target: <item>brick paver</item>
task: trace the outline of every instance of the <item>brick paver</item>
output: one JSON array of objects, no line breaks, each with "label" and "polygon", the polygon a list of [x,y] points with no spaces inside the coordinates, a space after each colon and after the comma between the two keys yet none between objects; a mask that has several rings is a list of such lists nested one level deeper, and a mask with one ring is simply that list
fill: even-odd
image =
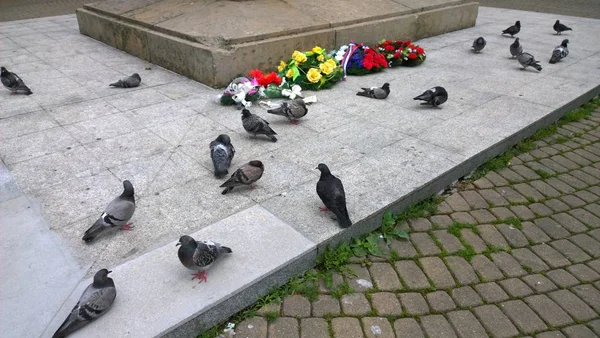
[{"label": "brick paver", "polygon": [[[237,332],[250,337],[277,337],[284,333],[294,337],[294,329],[303,337],[339,337],[507,337],[520,336],[543,337],[590,337],[600,335],[600,149],[600,110],[591,118],[560,129],[571,141],[552,144],[554,137],[537,143],[541,148],[518,156],[509,168],[489,173],[446,197],[437,213],[407,221],[411,241],[395,240],[389,245],[398,255],[355,260],[349,266],[355,274],[343,277],[335,275],[335,285],[347,281],[351,288],[350,293],[335,297],[333,292],[321,285],[316,300],[298,294],[285,298],[281,306],[273,308],[284,317],[266,323],[264,311],[242,323]],[[573,137],[572,130],[585,128],[583,136]]]}]

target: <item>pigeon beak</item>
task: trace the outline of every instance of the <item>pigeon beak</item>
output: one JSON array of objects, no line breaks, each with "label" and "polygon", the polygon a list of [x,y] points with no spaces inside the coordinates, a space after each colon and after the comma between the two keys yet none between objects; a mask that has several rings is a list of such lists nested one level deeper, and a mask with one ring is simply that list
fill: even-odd
[{"label": "pigeon beak", "polygon": [[176,247],[182,244],[179,242],[176,244]]},{"label": "pigeon beak", "polygon": [[111,272],[113,271],[108,271],[108,273],[107,274],[113,273]]}]

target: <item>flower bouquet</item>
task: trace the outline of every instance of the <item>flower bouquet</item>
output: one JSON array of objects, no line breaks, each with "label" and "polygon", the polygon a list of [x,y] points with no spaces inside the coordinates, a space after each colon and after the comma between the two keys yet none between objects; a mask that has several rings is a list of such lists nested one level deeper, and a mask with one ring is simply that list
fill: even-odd
[{"label": "flower bouquet", "polygon": [[388,63],[385,57],[376,50],[362,44],[357,44],[351,43],[348,45],[344,45],[336,52],[335,57],[342,65],[342,67],[346,74],[353,75],[363,75],[380,71],[388,67]]},{"label": "flower bouquet", "polygon": [[284,81],[274,71],[268,74],[264,74],[258,69],[250,70],[249,77],[239,76],[230,83],[223,93],[218,97],[221,104],[226,105],[235,105],[247,107],[251,106],[251,102],[254,102],[265,96],[273,98],[284,97],[282,93]]},{"label": "flower bouquet", "polygon": [[375,47],[380,53],[384,55],[387,60],[390,68],[402,65],[405,66],[415,66],[420,64],[426,60],[426,54],[424,49],[417,45],[412,44],[411,40],[404,41],[398,40],[394,41],[390,40],[381,40],[379,44]]},{"label": "flower bouquet", "polygon": [[298,85],[305,90],[312,90],[329,89],[342,78],[343,74],[339,64],[331,55],[327,55],[324,49],[316,45],[311,51],[305,52],[294,51],[291,58],[287,63],[281,61],[278,67],[279,76],[286,79],[291,86]]}]

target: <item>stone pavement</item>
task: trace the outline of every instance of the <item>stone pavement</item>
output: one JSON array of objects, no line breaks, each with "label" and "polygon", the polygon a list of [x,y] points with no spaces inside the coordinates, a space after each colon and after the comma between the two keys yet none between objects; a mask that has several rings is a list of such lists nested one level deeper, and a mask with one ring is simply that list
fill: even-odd
[{"label": "stone pavement", "polygon": [[[471,183],[464,183],[441,203],[436,214],[409,221],[410,241],[393,240],[390,247],[394,254],[355,260],[349,267],[356,275],[335,276],[332,290],[322,284],[314,302],[299,294],[286,297],[281,304],[273,303],[258,311],[258,315],[237,324],[235,337],[241,338],[402,337],[509,337],[522,336],[579,338],[600,336],[600,108],[590,118],[565,125],[544,141],[536,141],[536,149],[512,159],[509,167],[494,171]],[[344,282],[349,286],[350,292],[338,292]]]},{"label": "stone pavement", "polygon": [[69,14],[74,14],[76,9],[81,7],[85,4],[93,2],[98,2],[103,0],[94,1],[90,0],[2,0],[0,3],[0,22],[46,17]]},{"label": "stone pavement", "polygon": [[546,13],[552,13],[558,15],[557,19],[564,15],[600,19],[600,2],[595,0],[529,0],[525,1],[519,0],[479,0],[480,5],[484,6],[502,8],[506,8],[518,10]]},{"label": "stone pavement", "polygon": [[[0,329],[7,337],[49,336],[62,320],[90,273],[109,266],[120,291],[116,306],[107,315],[78,334],[87,337],[106,337],[106,327],[116,330],[126,326],[130,336],[147,337],[165,332],[213,310],[225,317],[252,303],[263,289],[280,283],[313,262],[318,250],[330,243],[375,229],[384,210],[398,211],[415,200],[430,195],[532,132],[599,91],[600,20],[568,18],[578,26],[577,32],[569,32],[571,56],[555,65],[546,64],[552,50],[563,38],[552,33],[553,16],[517,11],[480,8],[477,27],[418,41],[428,52],[428,60],[420,67],[395,69],[364,77],[352,77],[330,90],[316,93],[319,100],[297,127],[275,117],[266,116],[281,137],[277,144],[251,138],[242,130],[239,111],[213,103],[218,92],[78,34],[74,15],[0,23],[0,63],[19,74],[35,93],[30,96],[11,96],[7,90],[0,90],[0,227],[6,240],[1,243],[2,271],[17,278],[1,280],[2,318]],[[181,235],[194,233],[232,244],[241,255],[223,262],[201,287],[208,303],[191,303],[175,312],[172,298],[185,299],[198,292],[175,257],[174,241]],[[237,150],[233,167],[255,158],[265,161],[266,171],[256,190],[245,190],[222,196],[208,154],[208,142],[224,131],[230,135]],[[121,192],[123,178],[134,182],[138,207],[133,219],[135,230],[104,237],[92,245],[82,243],[81,236],[112,198]],[[343,232],[327,214],[318,212],[320,203],[314,191],[318,162],[325,162],[345,183],[350,214],[356,225]],[[277,218],[282,242],[296,243],[265,251],[245,246],[243,237],[223,229],[223,224],[248,225],[251,234],[260,234],[261,221]],[[517,19],[529,22],[520,34],[523,45],[544,62],[544,72],[520,71],[516,61],[508,59],[508,46],[513,40],[498,33]],[[438,110],[417,106],[411,98],[434,85],[444,85],[452,98]],[[356,97],[358,87],[379,85],[389,81],[393,92],[385,102]],[[129,90],[108,89],[108,83],[134,72],[142,74],[142,86]],[[170,310],[170,317],[154,310],[144,313],[146,321],[128,322],[128,314],[151,303]],[[483,54],[475,55],[468,50],[474,38],[484,34],[489,42]],[[231,268],[253,266],[243,278],[232,278]],[[150,274],[138,274],[145,263],[157,268]],[[40,254],[44,256],[44,270],[38,268]],[[36,307],[35,320],[30,319],[32,304]],[[253,267],[254,261],[272,263]],[[261,107],[252,110],[266,117]],[[254,244],[261,238],[249,235]],[[227,308],[218,303],[228,299]]]}]

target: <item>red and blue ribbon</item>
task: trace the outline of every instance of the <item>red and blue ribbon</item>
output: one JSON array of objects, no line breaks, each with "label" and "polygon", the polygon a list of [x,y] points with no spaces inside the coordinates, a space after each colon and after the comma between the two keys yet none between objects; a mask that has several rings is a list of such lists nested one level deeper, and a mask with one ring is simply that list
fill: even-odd
[{"label": "red and blue ribbon", "polygon": [[352,41],[349,44],[345,54],[344,55],[341,62],[344,74],[343,81],[346,81],[346,77],[347,77],[346,73],[347,65],[350,59],[353,54],[359,47],[357,44]]}]

